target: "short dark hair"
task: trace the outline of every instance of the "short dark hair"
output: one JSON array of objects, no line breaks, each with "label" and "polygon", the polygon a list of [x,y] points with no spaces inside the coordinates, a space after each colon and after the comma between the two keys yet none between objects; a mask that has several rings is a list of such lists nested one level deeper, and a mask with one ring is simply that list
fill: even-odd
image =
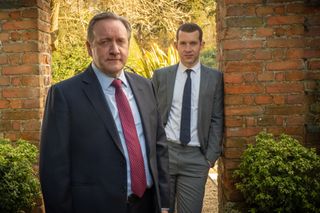
[{"label": "short dark hair", "polygon": [[131,34],[131,26],[130,24],[124,17],[116,15],[115,13],[109,12],[104,12],[96,15],[90,20],[87,31],[87,39],[90,43],[91,42],[94,40],[93,29],[94,26],[98,21],[103,20],[107,20],[109,19],[113,20],[117,20],[121,22],[125,27],[127,31],[128,35],[128,40],[130,40]]},{"label": "short dark hair", "polygon": [[199,38],[200,42],[202,42],[203,34],[203,32],[200,26],[194,23],[185,23],[181,25],[178,29],[176,33],[176,39],[178,42],[178,36],[180,31],[187,32],[193,32],[198,31],[199,33]]}]

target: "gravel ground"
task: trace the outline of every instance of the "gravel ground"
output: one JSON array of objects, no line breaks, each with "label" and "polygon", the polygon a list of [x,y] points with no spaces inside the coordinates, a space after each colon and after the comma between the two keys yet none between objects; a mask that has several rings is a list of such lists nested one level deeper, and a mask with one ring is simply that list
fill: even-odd
[{"label": "gravel ground", "polygon": [[[206,184],[204,201],[203,205],[203,209],[202,213],[218,213],[218,191],[216,182],[215,182],[209,178],[208,179]],[[212,169],[209,171],[215,173],[216,171],[216,167],[215,169]]]}]

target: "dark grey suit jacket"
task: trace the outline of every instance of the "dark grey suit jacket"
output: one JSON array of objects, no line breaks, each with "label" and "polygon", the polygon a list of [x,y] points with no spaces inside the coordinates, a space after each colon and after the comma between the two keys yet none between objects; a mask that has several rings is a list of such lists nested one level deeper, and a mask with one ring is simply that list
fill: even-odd
[{"label": "dark grey suit jacket", "polygon": [[[198,119],[197,123],[198,127],[198,134],[202,152],[208,161],[213,165],[220,155],[222,151],[223,123],[224,106],[223,105],[224,92],[223,87],[223,74],[216,70],[207,67],[201,64],[200,90],[199,92]],[[173,97],[173,93],[177,70],[178,68],[178,64],[154,71],[153,80],[158,99],[158,104],[164,126],[166,125],[171,107]]]},{"label": "dark grey suit jacket", "polygon": [[[126,163],[117,129],[103,92],[97,78],[90,65],[85,72],[51,87],[48,94],[41,136],[40,159],[40,180],[47,213],[69,213],[73,212],[82,213],[125,213],[127,196],[127,176]],[[142,120],[147,150],[148,162],[155,189],[154,198],[157,207],[155,212],[159,212],[161,207],[169,207],[168,186],[168,155],[165,134],[157,108],[154,90],[150,81],[135,74],[125,73],[134,95]]]}]

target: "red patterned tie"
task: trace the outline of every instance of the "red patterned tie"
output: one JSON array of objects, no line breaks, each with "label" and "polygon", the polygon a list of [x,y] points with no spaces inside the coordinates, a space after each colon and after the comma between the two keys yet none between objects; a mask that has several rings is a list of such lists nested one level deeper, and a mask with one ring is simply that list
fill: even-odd
[{"label": "red patterned tie", "polygon": [[130,164],[131,178],[131,184],[132,192],[141,198],[146,188],[146,178],[143,157],[135,125],[134,120],[130,106],[128,101],[123,91],[121,86],[122,82],[118,79],[116,79],[111,83],[115,88],[115,98],[120,119],[125,140],[128,152]]}]

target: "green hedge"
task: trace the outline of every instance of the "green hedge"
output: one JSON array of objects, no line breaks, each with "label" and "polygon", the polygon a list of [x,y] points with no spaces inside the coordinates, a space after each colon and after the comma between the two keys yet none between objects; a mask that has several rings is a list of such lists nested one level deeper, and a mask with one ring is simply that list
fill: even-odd
[{"label": "green hedge", "polygon": [[8,140],[4,139],[0,139],[0,208],[0,212],[12,213],[21,212],[28,212],[35,204],[36,199],[40,196],[40,192],[39,181],[33,168],[33,165],[36,163],[38,155],[38,151],[37,147],[23,140],[19,140],[14,143]]},{"label": "green hedge", "polygon": [[320,158],[316,153],[314,149],[309,149],[303,146],[295,139],[286,135],[282,135],[277,139],[271,134],[263,132],[256,137],[256,145],[251,145],[244,151],[239,168],[235,173],[235,177],[238,181],[235,187],[242,192],[250,212],[306,212],[310,213],[315,212],[320,212]]}]

